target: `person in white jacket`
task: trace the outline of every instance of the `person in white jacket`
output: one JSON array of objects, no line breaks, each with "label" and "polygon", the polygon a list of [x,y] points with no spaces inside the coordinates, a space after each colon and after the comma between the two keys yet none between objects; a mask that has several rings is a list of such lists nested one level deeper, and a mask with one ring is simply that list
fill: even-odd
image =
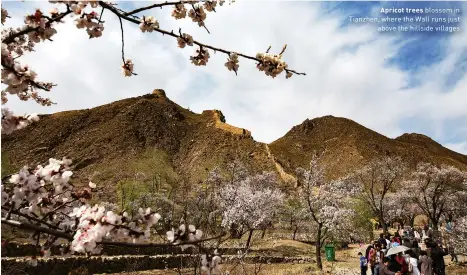
[{"label": "person in white jacket", "polygon": [[409,267],[409,273],[407,274],[417,275],[421,275],[420,271],[418,268],[418,260],[413,252],[413,251],[410,250],[405,253],[409,256],[407,258],[406,256],[406,261]]},{"label": "person in white jacket", "polygon": [[417,241],[418,242],[422,241],[421,240],[421,238],[420,233],[415,230],[414,233],[414,237]]}]

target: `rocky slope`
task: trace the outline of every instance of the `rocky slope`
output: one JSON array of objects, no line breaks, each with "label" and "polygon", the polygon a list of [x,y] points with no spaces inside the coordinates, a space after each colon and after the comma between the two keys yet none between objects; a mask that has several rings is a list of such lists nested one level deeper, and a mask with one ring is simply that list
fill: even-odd
[{"label": "rocky slope", "polygon": [[66,156],[74,160],[75,184],[85,184],[91,179],[106,187],[102,195],[103,199],[115,200],[115,187],[117,182],[142,174],[146,178],[162,178],[167,182],[198,183],[206,177],[208,171],[216,166],[225,168],[226,164],[236,159],[241,161],[252,171],[275,170],[284,182],[293,182],[294,171],[299,166],[306,166],[315,151],[327,150],[324,158],[330,178],[336,178],[360,167],[373,158],[388,155],[398,155],[414,166],[417,161],[428,161],[451,164],[467,170],[467,157],[447,149],[425,136],[414,134],[405,134],[395,139],[390,139],[347,119],[329,116],[305,121],[292,129],[283,137],[268,145],[253,140],[249,131],[229,125],[220,111],[210,110],[197,114],[183,108],[168,99],[162,90],[155,90],[152,94],[123,100],[91,109],[63,112],[42,116],[40,121],[26,129],[17,131],[10,135],[2,135],[2,174],[13,172],[22,166],[42,164],[52,157],[59,158]]},{"label": "rocky slope", "polygon": [[274,170],[275,166],[264,145],[253,140],[249,131],[228,125],[220,111],[214,110],[196,114],[181,107],[168,99],[162,90],[155,90],[152,94],[123,100],[91,109],[64,112],[41,116],[41,120],[36,124],[8,135],[2,135],[2,172],[12,172],[26,164],[33,165],[44,163],[50,158],[61,158],[66,156],[74,161],[75,183],[84,184],[92,179],[109,187],[106,193],[111,199],[116,183],[120,180],[133,178],[139,172],[144,174],[146,178],[163,177],[165,181],[197,183],[206,177],[207,172],[216,166],[224,167],[235,159],[241,160],[251,171]]},{"label": "rocky slope", "polygon": [[326,116],[310,120],[308,119],[301,124],[293,127],[286,135],[270,144],[270,149],[276,160],[286,172],[291,173],[298,167],[307,165],[315,152],[319,154],[323,153],[323,161],[327,168],[328,177],[335,178],[345,175],[361,167],[373,158],[387,156],[398,156],[412,167],[421,161],[439,164],[447,164],[455,166],[461,169],[467,169],[467,156],[457,153],[442,146],[426,136],[418,134],[405,134],[394,139],[390,139],[351,120],[332,116]]}]

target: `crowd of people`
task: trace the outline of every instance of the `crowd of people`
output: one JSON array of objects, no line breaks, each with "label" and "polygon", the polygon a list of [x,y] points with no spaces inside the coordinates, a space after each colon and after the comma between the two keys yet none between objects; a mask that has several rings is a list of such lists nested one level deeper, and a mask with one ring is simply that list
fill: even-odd
[{"label": "crowd of people", "polygon": [[441,242],[437,241],[433,236],[428,228],[416,230],[409,228],[406,230],[400,230],[393,235],[389,233],[385,234],[381,233],[379,239],[375,241],[367,247],[365,253],[359,253],[360,261],[361,275],[367,275],[369,270],[372,275],[445,275],[445,263],[443,257],[450,254],[452,261],[457,262],[457,257],[452,249],[443,247]]}]

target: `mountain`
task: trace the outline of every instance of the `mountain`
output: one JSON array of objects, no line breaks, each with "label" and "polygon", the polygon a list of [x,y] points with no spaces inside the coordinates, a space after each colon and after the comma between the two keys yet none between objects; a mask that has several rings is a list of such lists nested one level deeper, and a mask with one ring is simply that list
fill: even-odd
[{"label": "mountain", "polygon": [[366,128],[348,119],[329,116],[308,120],[290,130],[285,136],[270,144],[256,142],[249,131],[227,124],[221,110],[208,110],[197,114],[183,108],[168,99],[163,90],[155,89],[152,94],[118,101],[91,109],[62,112],[49,115],[41,115],[39,122],[8,135],[2,135],[2,174],[14,172],[24,165],[45,164],[49,158],[69,157],[74,161],[74,184],[85,186],[90,179],[105,187],[100,198],[114,201],[117,182],[142,177],[146,179],[162,179],[168,184],[185,183],[197,183],[203,180],[212,168],[219,166],[225,170],[226,166],[234,160],[240,160],[251,171],[275,171],[284,182],[293,182],[295,168],[306,166],[314,153],[326,150],[324,157],[329,178],[336,178],[362,166],[373,158],[389,155],[400,156],[413,166],[419,161],[426,161],[449,164],[467,170],[467,156],[456,153],[443,147],[429,138],[418,134],[405,134],[395,139],[391,139]]},{"label": "mountain", "polygon": [[49,158],[61,158],[65,156],[74,160],[75,182],[84,186],[90,179],[107,188],[102,199],[113,199],[117,182],[121,180],[129,180],[142,173],[148,178],[162,178],[167,182],[198,182],[206,178],[208,171],[218,165],[223,167],[234,160],[240,160],[250,171],[275,170],[274,162],[267,152],[266,145],[253,140],[249,131],[226,124],[222,112],[215,110],[205,111],[201,114],[196,114],[181,107],[168,99],[163,90],[156,90],[151,94],[123,100],[91,109],[62,112],[49,115],[41,115],[38,123],[8,135],[2,135],[2,172],[13,172],[25,165],[36,165],[40,163],[46,163]]},{"label": "mountain", "polygon": [[326,116],[310,120],[306,120],[301,124],[293,127],[286,135],[270,144],[269,147],[276,160],[286,172],[291,173],[298,167],[307,166],[315,152],[320,154],[325,151],[322,161],[326,165],[327,177],[332,178],[337,178],[360,168],[373,158],[387,156],[398,156],[410,166],[414,168],[418,162],[429,162],[437,164],[446,164],[467,170],[467,156],[457,153],[442,146],[426,136],[419,134],[405,134],[394,139],[389,138],[367,128],[349,119],[330,116]]}]

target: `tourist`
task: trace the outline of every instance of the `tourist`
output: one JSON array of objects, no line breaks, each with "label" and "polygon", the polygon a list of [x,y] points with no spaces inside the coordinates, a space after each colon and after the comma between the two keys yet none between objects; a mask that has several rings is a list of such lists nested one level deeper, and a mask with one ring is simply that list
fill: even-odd
[{"label": "tourist", "polygon": [[365,256],[364,257],[360,251],[358,254],[360,261],[360,263],[361,275],[365,275],[367,274],[368,266],[368,261],[366,257]]},{"label": "tourist", "polygon": [[428,256],[426,251],[422,250],[420,251],[420,255],[419,262],[421,267],[420,270],[420,274],[423,275],[434,275],[432,267],[433,266],[433,262],[431,258],[429,257]]},{"label": "tourist", "polygon": [[416,259],[419,259],[420,255],[420,252],[421,250],[418,244],[418,241],[414,240],[412,243],[412,247],[411,250],[414,254]]},{"label": "tourist", "polygon": [[393,239],[393,240],[399,244],[399,246],[402,242],[402,240],[400,234],[397,232],[395,232]]},{"label": "tourist", "polygon": [[405,258],[402,254],[403,253],[398,253],[395,258],[395,259],[401,266],[401,274],[403,275],[407,275],[408,273],[408,265]]},{"label": "tourist", "polygon": [[409,273],[408,274],[416,275],[420,275],[420,271],[418,267],[418,259],[417,259],[415,254],[410,250],[406,252],[408,256],[407,258],[408,270]]},{"label": "tourist", "polygon": [[373,275],[378,275],[381,261],[384,256],[383,252],[381,250],[381,244],[376,241],[375,241],[373,245],[373,249],[370,250],[369,257],[368,259],[370,263],[372,274]]},{"label": "tourist", "polygon": [[446,224],[446,230],[447,232],[451,232],[452,230],[452,221],[448,221]]},{"label": "tourist", "polygon": [[376,248],[378,243],[376,242],[378,241],[374,241],[374,242],[370,251],[369,252],[368,260],[370,265],[371,273],[373,275],[375,274],[375,268],[374,270],[376,256],[376,252],[377,252]]},{"label": "tourist", "polygon": [[401,273],[399,272],[394,272],[390,270],[389,270],[388,266],[390,261],[388,258],[383,258],[382,260],[382,264],[383,263],[379,269],[379,274],[382,275],[401,275]]},{"label": "tourist", "polygon": [[375,251],[373,263],[373,271],[375,275],[379,275],[380,266],[382,265],[382,261],[384,257],[384,253],[381,250],[381,245],[378,243],[379,244],[375,245]]},{"label": "tourist", "polygon": [[389,264],[387,266],[390,271],[395,272],[400,272],[401,270],[401,265],[396,261],[395,256],[397,255],[392,255],[387,257],[389,257]]},{"label": "tourist", "polygon": [[418,242],[420,242],[421,238],[420,233],[419,232],[415,230],[414,233],[414,239]]},{"label": "tourist", "polygon": [[379,237],[378,242],[383,246],[387,246],[386,241],[384,237],[384,234],[382,233],[380,233],[380,239]]},{"label": "tourist", "polygon": [[385,256],[388,250],[386,243],[384,243],[381,247],[381,251],[382,251]]},{"label": "tourist", "polygon": [[458,261],[457,255],[455,253],[454,247],[451,245],[448,246],[448,251],[451,257],[451,261],[457,263]]},{"label": "tourist", "polygon": [[444,249],[440,246],[433,242],[431,242],[428,244],[430,248],[430,256],[433,261],[433,268],[434,274],[439,275],[445,275],[445,267],[444,256],[449,255],[447,249]]},{"label": "tourist", "polygon": [[399,244],[396,239],[396,237],[393,237],[391,243],[391,248],[398,246],[399,246]]},{"label": "tourist", "polygon": [[385,239],[387,246],[386,244],[387,249],[390,249],[391,247],[391,243],[390,239],[391,235],[390,233],[387,233],[385,237]]},{"label": "tourist", "polygon": [[412,244],[410,240],[408,239],[410,238],[404,238],[403,241],[402,245],[408,247],[408,248],[412,248]]},{"label": "tourist", "polygon": [[371,271],[372,269],[372,273],[373,275],[373,270],[372,268],[370,255],[372,254],[372,250],[374,249],[374,245],[373,244],[369,244],[371,245],[368,245],[367,250],[366,248],[365,256],[369,264],[370,268]]}]

